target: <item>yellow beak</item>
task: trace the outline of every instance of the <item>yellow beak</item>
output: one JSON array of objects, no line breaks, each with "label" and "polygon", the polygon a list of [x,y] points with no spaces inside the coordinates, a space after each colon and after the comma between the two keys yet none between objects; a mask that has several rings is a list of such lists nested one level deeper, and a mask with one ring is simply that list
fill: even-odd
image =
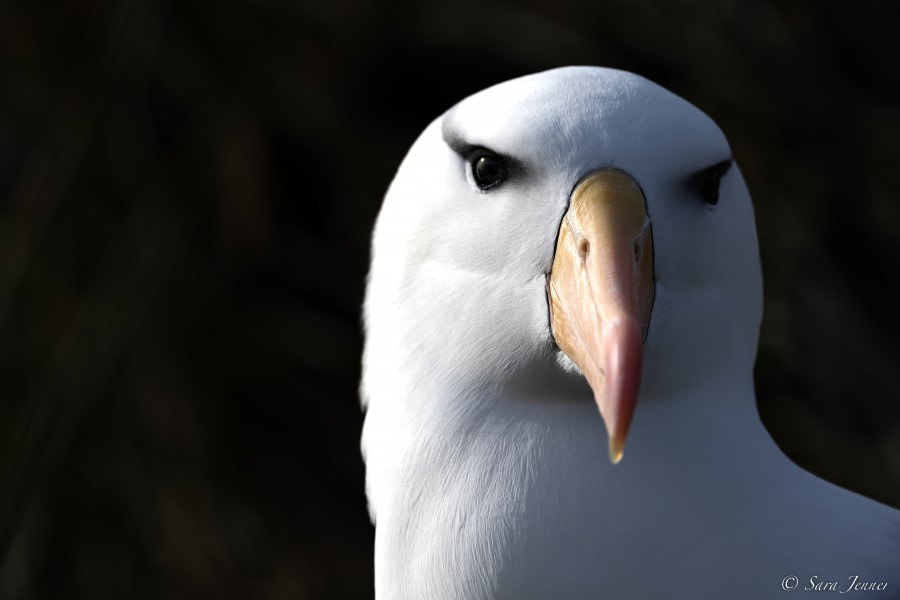
[{"label": "yellow beak", "polygon": [[549,285],[551,325],[556,344],[580,367],[591,387],[608,432],[610,459],[617,464],[623,456],[625,441],[635,409],[641,373],[643,341],[647,331],[654,294],[653,253],[652,232],[643,194],[635,181],[623,171],[605,169],[591,173],[577,185],[572,194],[570,206],[561,223]]}]

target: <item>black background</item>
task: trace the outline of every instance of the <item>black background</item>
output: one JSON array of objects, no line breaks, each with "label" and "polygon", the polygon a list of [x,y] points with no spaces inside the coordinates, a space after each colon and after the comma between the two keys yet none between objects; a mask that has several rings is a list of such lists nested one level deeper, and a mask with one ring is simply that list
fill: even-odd
[{"label": "black background", "polygon": [[516,4],[461,0],[454,3],[260,0],[83,0],[41,1],[0,3],[0,598],[367,598],[372,596],[372,530],[366,514],[358,439],[362,420],[357,397],[361,343],[359,318],[371,225],[394,170],[414,138],[430,120],[463,97],[500,80],[564,64],[596,64],[638,71],[698,105],[723,126],[755,199],[766,286],[766,313],[756,374],[761,413],[774,438],[795,461],[836,482],[900,508],[900,290],[900,25],[895,2],[799,1],[562,0]]}]

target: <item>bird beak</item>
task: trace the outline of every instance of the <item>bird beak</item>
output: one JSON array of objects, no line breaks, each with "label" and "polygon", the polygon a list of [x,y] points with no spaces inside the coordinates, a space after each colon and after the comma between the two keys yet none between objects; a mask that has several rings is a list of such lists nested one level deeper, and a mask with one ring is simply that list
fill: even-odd
[{"label": "bird beak", "polygon": [[635,181],[623,171],[606,169],[592,172],[576,186],[572,194],[570,206],[561,223],[549,284],[549,300],[552,333],[558,346],[578,365],[591,387],[608,433],[610,457],[614,465],[621,460],[628,430],[634,413],[640,380],[643,340],[647,331],[654,294],[653,253],[652,232],[643,194]]}]

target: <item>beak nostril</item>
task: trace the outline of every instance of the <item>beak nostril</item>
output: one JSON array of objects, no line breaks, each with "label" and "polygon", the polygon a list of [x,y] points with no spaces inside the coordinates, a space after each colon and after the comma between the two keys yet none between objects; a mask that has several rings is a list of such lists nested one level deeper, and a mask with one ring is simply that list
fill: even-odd
[{"label": "beak nostril", "polygon": [[642,257],[643,247],[642,241],[640,238],[634,241],[633,248],[633,254],[635,263],[639,263]]},{"label": "beak nostril", "polygon": [[583,262],[587,260],[587,257],[590,251],[590,243],[588,239],[582,238],[578,244],[578,253],[580,258]]}]

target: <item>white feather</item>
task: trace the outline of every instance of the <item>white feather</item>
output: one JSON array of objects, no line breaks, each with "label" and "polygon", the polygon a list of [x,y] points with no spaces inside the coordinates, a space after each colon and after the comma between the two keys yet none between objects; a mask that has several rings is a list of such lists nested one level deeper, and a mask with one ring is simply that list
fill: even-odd
[{"label": "white feather", "polygon": [[[795,574],[805,586],[811,576],[845,582],[851,575],[900,587],[900,519],[894,510],[823,482],[793,465],[772,442],[757,415],[752,376],[762,309],[762,282],[751,200],[737,168],[724,177],[719,204],[712,211],[683,185],[690,173],[731,155],[726,139],[713,121],[687,102],[639,76],[608,69],[582,67],[553,70],[500,84],[462,101],[427,127],[404,160],[388,192],[374,232],[372,264],[365,304],[366,339],[362,393],[367,412],[362,442],[367,468],[367,491],[376,529],[376,594],[382,600],[488,598],[767,598],[782,594],[782,578]],[[619,167],[633,176],[645,193],[655,241],[656,296],[646,343],[641,393],[624,461],[615,467],[607,459],[605,433],[590,391],[576,370],[562,368],[550,333],[545,287],[560,222],[575,182],[595,167]],[[501,186],[484,194],[473,185],[466,161],[447,144],[448,137],[516,158],[525,168]]]}]

